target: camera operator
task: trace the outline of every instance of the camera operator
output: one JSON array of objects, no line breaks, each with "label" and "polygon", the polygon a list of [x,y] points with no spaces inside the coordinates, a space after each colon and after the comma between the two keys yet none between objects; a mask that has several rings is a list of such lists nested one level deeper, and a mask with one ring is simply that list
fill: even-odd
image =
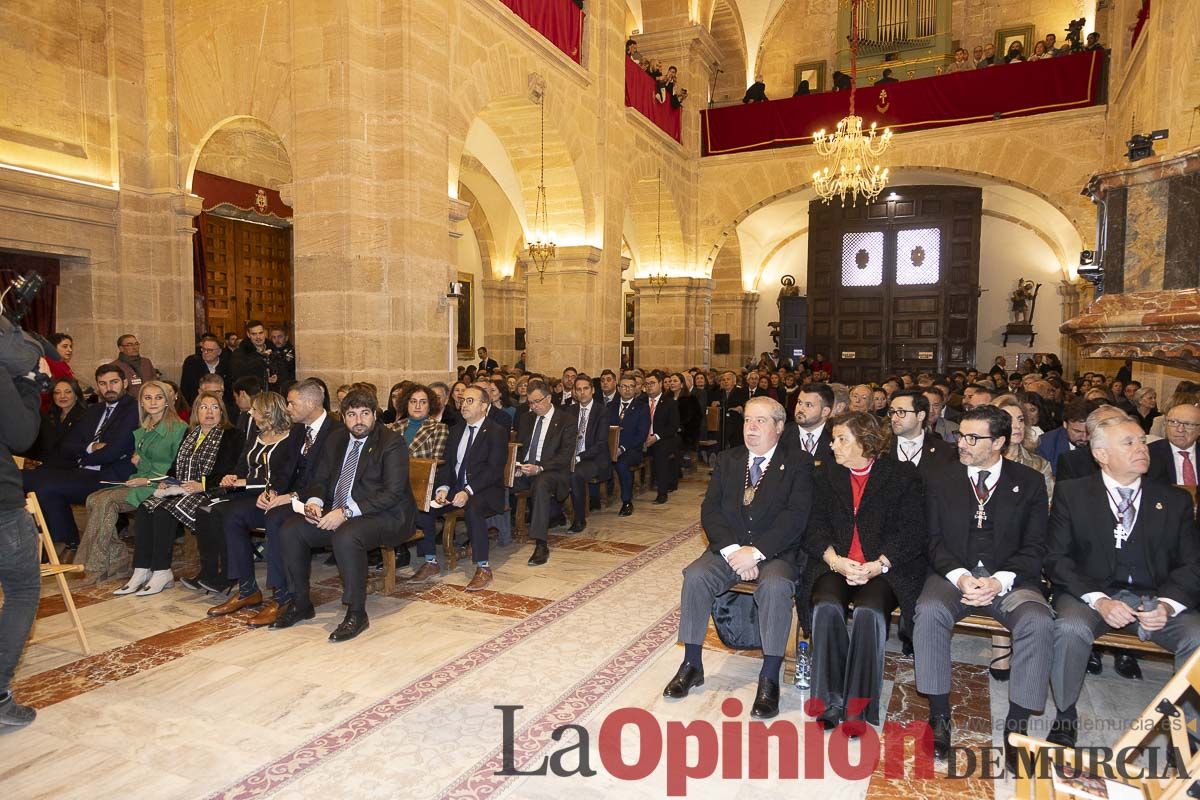
[{"label": "camera operator", "polygon": [[21,475],[11,453],[24,451],[31,446],[38,433],[40,400],[43,385],[48,385],[49,370],[42,356],[42,348],[6,318],[0,318],[0,417],[0,589],[4,593],[0,611],[0,729],[26,726],[33,721],[36,711],[15,702],[10,689],[10,683],[34,620],[39,600],[41,580],[38,559],[38,536],[34,522],[27,510]]}]

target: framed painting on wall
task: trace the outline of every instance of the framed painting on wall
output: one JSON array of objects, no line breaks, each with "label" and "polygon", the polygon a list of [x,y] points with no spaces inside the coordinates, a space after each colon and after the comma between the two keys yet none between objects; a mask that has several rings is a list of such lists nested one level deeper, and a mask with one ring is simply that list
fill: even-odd
[{"label": "framed painting on wall", "polygon": [[475,348],[473,342],[473,277],[471,273],[458,272],[457,280],[462,283],[462,294],[458,299],[457,336],[456,348],[459,356],[473,357]]},{"label": "framed painting on wall", "polygon": [[1034,26],[1031,22],[1030,24],[1021,25],[998,29],[995,35],[995,43],[997,63],[1001,63],[1009,48],[1013,42],[1021,42],[1023,55],[1027,58],[1032,54]]},{"label": "framed painting on wall", "polygon": [[627,292],[624,296],[624,337],[631,337],[635,335],[635,293]]},{"label": "framed painting on wall", "polygon": [[808,81],[809,93],[816,93],[825,91],[826,62],[818,61],[794,65],[793,93],[800,86],[802,81]]}]

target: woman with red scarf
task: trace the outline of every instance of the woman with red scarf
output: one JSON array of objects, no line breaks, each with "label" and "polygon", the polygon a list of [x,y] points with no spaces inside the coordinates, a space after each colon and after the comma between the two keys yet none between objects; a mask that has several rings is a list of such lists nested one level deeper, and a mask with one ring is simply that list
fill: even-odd
[{"label": "woman with red scarf", "polygon": [[[825,703],[818,721],[828,730],[845,721],[848,736],[862,735],[863,722],[880,725],[879,699],[882,687],[884,650],[891,613],[898,607],[911,617],[927,571],[925,516],[921,481],[913,465],[888,458],[890,429],[870,413],[850,412],[829,419],[835,463],[827,463],[815,471],[814,504],[805,539],[808,562],[800,591],[802,619],[810,635],[812,652],[811,697]],[[855,607],[849,632],[845,621],[849,605]]]}]

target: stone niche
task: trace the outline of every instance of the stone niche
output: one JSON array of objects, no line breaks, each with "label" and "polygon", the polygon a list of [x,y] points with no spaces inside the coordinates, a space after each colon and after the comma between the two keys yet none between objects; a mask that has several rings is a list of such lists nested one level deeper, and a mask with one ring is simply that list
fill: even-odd
[{"label": "stone niche", "polygon": [[1098,271],[1097,298],[1080,315],[1062,324],[1061,331],[1078,341],[1082,358],[1127,358],[1192,371],[1200,370],[1200,147],[1167,158],[1094,176],[1084,191],[1098,205]]}]

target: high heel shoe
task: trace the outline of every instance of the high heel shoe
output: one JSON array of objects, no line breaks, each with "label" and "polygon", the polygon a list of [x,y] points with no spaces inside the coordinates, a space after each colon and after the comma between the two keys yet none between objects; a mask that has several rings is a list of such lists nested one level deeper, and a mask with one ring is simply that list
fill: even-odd
[{"label": "high heel shoe", "polygon": [[165,570],[155,570],[151,575],[149,581],[134,595],[143,597],[157,594],[168,588],[172,587],[174,583],[174,576],[172,570],[169,569]]},{"label": "high heel shoe", "polygon": [[118,589],[114,590],[112,594],[118,596],[131,594],[139,591],[145,586],[152,573],[151,569],[145,568],[136,568],[133,573],[127,584]]}]

